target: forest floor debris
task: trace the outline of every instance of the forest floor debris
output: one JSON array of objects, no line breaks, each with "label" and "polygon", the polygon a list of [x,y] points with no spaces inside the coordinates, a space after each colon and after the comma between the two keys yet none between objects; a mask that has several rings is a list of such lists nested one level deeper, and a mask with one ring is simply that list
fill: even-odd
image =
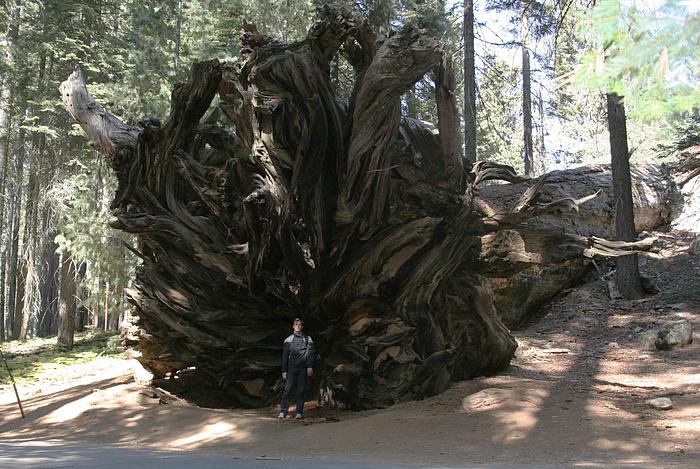
[{"label": "forest floor debris", "polygon": [[[700,456],[700,258],[687,253],[692,238],[681,233],[656,233],[660,238],[659,248],[640,257],[641,272],[654,280],[661,293],[637,301],[609,300],[601,280],[591,281],[556,298],[537,315],[539,319],[515,333],[519,346],[511,367],[500,375],[456,383],[442,395],[415,402],[402,402],[388,409],[353,413],[326,410],[312,406],[303,422],[291,420],[276,421],[276,409],[236,410],[199,407],[158,388],[146,392],[134,383],[126,360],[116,361],[57,386],[25,385],[22,390],[28,419],[20,420],[11,391],[0,392],[0,433],[5,442],[41,440],[62,443],[78,442],[169,450],[211,452],[240,457],[312,458],[318,460],[390,462],[426,466],[458,466],[471,465],[581,467],[694,467]],[[647,350],[639,344],[641,335],[671,320],[688,319],[695,330],[692,344],[670,350]],[[672,408],[660,410],[650,407],[650,400],[672,397]]]}]

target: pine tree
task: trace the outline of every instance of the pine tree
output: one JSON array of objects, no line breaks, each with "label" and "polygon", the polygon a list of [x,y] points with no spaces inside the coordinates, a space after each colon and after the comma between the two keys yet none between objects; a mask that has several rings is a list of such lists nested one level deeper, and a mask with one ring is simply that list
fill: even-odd
[{"label": "pine tree", "polygon": [[463,71],[464,93],[464,124],[465,160],[475,162],[477,158],[477,141],[476,86],[476,79],[474,39],[474,0],[464,0],[463,39],[464,46]]},{"label": "pine tree", "polygon": [[[694,99],[693,92],[679,101],[672,96],[680,90],[685,91],[689,88],[679,80],[668,80],[668,68],[670,60],[680,64],[697,62],[698,54],[685,45],[686,40],[700,37],[700,28],[690,15],[677,2],[670,0],[665,2],[656,10],[641,12],[639,3],[633,2],[624,4],[618,0],[603,0],[596,7],[586,24],[593,37],[591,51],[579,70],[579,79],[586,82],[586,86],[599,88],[606,93],[615,196],[615,226],[618,239],[623,240],[633,239],[636,235],[632,207],[632,192],[629,170],[629,150],[627,144],[626,119],[621,93],[629,92],[631,105],[637,104],[637,112],[643,116],[659,116],[685,109]],[[628,256],[617,261],[616,284],[624,298],[638,298],[643,294],[636,256]],[[666,15],[670,10],[682,17],[680,29],[676,15],[669,20]],[[686,79],[697,78],[697,72],[686,70]],[[658,108],[650,112],[650,104]]]},{"label": "pine tree", "polygon": [[72,347],[74,342],[76,303],[76,276],[75,265],[70,251],[64,250],[62,254],[61,263],[61,274],[59,302],[58,344],[68,347]]},{"label": "pine tree", "polygon": [[523,160],[524,174],[529,177],[533,175],[534,158],[533,153],[532,126],[532,104],[531,81],[530,53],[529,46],[531,6],[529,0],[520,0],[520,34],[522,65],[522,104],[523,126]]},{"label": "pine tree", "polygon": [[[613,184],[616,239],[624,241],[634,241],[636,237],[634,219],[629,160],[629,153],[627,141],[625,110],[622,98],[613,93],[606,94],[607,105]],[[630,299],[636,299],[644,296],[638,266],[637,255],[634,254],[617,259],[617,268],[615,276],[616,285],[623,298]]]}]

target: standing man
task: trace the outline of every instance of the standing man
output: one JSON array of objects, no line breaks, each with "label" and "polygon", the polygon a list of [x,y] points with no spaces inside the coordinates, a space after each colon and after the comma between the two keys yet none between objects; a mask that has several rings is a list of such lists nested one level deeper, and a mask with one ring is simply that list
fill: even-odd
[{"label": "standing man", "polygon": [[289,400],[292,388],[296,385],[297,391],[297,403],[295,419],[302,419],[306,388],[307,378],[313,376],[313,366],[315,354],[313,341],[310,337],[303,334],[303,321],[299,318],[295,318],[293,324],[293,334],[287,337],[284,342],[282,361],[282,378],[286,381],[282,399],[280,412],[278,418],[285,418],[289,407]]}]

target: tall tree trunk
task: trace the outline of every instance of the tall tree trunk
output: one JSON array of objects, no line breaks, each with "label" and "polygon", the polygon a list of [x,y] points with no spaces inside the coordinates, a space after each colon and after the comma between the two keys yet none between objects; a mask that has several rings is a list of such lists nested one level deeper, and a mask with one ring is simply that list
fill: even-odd
[{"label": "tall tree trunk", "polygon": [[101,292],[102,292],[101,287],[102,283],[98,272],[96,276],[97,280],[97,291],[93,295],[93,300],[92,323],[92,330],[96,333],[99,329],[100,320],[101,314],[101,309],[100,307],[102,299]]},{"label": "tall tree trunk", "polygon": [[55,233],[50,233],[48,237],[49,241],[44,248],[43,258],[46,265],[45,274],[41,282],[41,311],[38,334],[41,337],[46,337],[57,333],[59,292],[60,258],[60,254],[56,252],[58,246],[52,241],[55,237]]},{"label": "tall tree trunk", "polygon": [[476,90],[475,67],[474,30],[474,0],[464,0],[463,38],[464,44],[464,68],[463,72],[464,78],[464,112],[465,152],[464,156],[466,161],[474,163],[477,159],[476,150]]},{"label": "tall tree trunk", "polygon": [[[0,80],[3,84],[0,90],[0,240],[1,242],[4,228],[3,223],[5,210],[6,188],[6,181],[9,170],[9,159],[10,137],[12,125],[14,107],[13,96],[10,78],[15,71],[13,70],[14,62],[14,57],[16,53],[16,44],[19,30],[20,16],[20,10],[13,0],[7,3],[10,18],[6,37],[5,52],[2,57],[7,67],[5,76],[0,76]],[[3,309],[0,314],[4,313]]]},{"label": "tall tree trunk", "polygon": [[75,265],[70,251],[64,251],[62,255],[61,266],[61,278],[59,298],[59,322],[57,343],[67,347],[72,347],[74,342],[76,302],[76,274]]},{"label": "tall tree trunk", "polygon": [[18,340],[26,340],[22,336],[22,329],[25,323],[25,313],[24,304],[28,271],[27,261],[20,254],[17,263],[17,275],[14,310],[15,314],[13,325],[13,337]]},{"label": "tall tree trunk", "polygon": [[11,122],[12,117],[11,112],[13,104],[11,99],[9,87],[7,86],[0,91],[0,240],[1,242],[5,227],[3,223],[5,212],[5,201],[7,197],[6,192],[6,183],[8,171]]},{"label": "tall tree trunk", "polygon": [[129,329],[133,324],[135,319],[132,314],[132,307],[128,302],[128,298],[127,291],[131,291],[133,285],[133,281],[130,277],[127,281],[121,293],[121,301],[122,307],[124,311],[124,319],[122,323]]},{"label": "tall tree trunk", "polygon": [[[56,213],[52,208],[51,204],[43,203],[41,209],[41,223],[37,237],[36,248],[40,253],[39,260],[41,275],[38,281],[38,296],[36,300],[38,302],[37,335],[43,337],[57,334],[58,328],[58,284],[60,255],[57,251],[58,247],[55,242],[56,232],[54,226],[59,224]],[[41,188],[50,186],[52,180],[63,167],[62,160],[63,153],[60,148],[55,148],[46,144],[46,137],[41,134],[39,148],[39,163],[42,168],[38,186]],[[52,54],[48,53],[42,56],[39,90],[44,97],[50,92],[47,77],[53,77],[55,60]]]},{"label": "tall tree trunk", "polygon": [[[22,305],[22,318],[19,339],[23,340],[36,336],[41,301],[40,296],[40,280],[43,275],[43,264],[39,262],[43,238],[39,236],[39,230],[43,231],[45,219],[39,215],[39,206],[41,198],[40,188],[48,185],[49,178],[47,176],[48,170],[44,168],[44,164],[51,161],[46,154],[46,138],[44,134],[33,133],[28,141],[30,147],[28,175],[28,190],[24,213],[24,230],[22,254],[22,260],[24,264],[24,287]],[[45,96],[47,91],[46,80],[47,55],[43,49],[39,59],[39,71],[35,92],[37,96]],[[34,115],[42,115],[38,111],[36,104],[31,104],[29,112]]]},{"label": "tall tree trunk", "polygon": [[[35,313],[37,309],[35,304],[39,283],[39,274],[36,260],[37,242],[37,226],[41,221],[37,215],[39,196],[39,176],[35,166],[39,163],[33,156],[29,162],[29,178],[27,199],[25,204],[24,217],[24,230],[22,259],[24,278],[22,293],[22,305],[21,312],[22,318],[18,338],[22,341],[34,335],[30,329],[36,324]],[[37,146],[41,149],[41,145]]]},{"label": "tall tree trunk", "polygon": [[[0,246],[3,243],[6,226],[10,224],[6,222],[5,212],[6,200],[8,196],[6,189],[6,182],[8,170],[9,156],[9,137],[11,124],[10,114],[12,106],[11,97],[9,93],[9,87],[5,87],[0,92]],[[5,340],[5,323],[6,317],[5,313],[6,295],[5,283],[6,277],[5,270],[7,258],[7,247],[2,252],[2,265],[0,269],[0,341]]]},{"label": "tall tree trunk", "polygon": [[176,26],[175,49],[175,59],[174,64],[176,81],[178,80],[180,68],[180,53],[181,31],[182,3],[182,0],[177,0],[177,8],[176,12],[177,16],[176,21]]},{"label": "tall tree trunk", "polygon": [[[618,241],[634,241],[636,234],[634,220],[633,205],[626,126],[626,119],[624,105],[620,96],[612,93],[606,95],[607,105],[607,111],[614,193],[615,230]],[[618,289],[623,298],[630,299],[636,299],[644,296],[639,273],[637,255],[625,256],[617,260],[616,283]]]},{"label": "tall tree trunk", "polygon": [[[10,224],[5,219],[5,201],[8,197],[5,184],[9,170],[10,152],[10,131],[12,127],[12,112],[13,108],[12,95],[10,91],[9,81],[3,75],[3,84],[0,90],[0,245],[3,243],[5,230]],[[5,340],[5,297],[6,292],[5,287],[6,274],[5,276],[5,268],[7,264],[7,246],[2,252],[2,259],[0,267],[0,341]],[[7,53],[4,58],[9,66],[12,62],[11,55],[9,51],[12,50],[12,43],[7,45]],[[13,40],[8,33],[8,42]]]},{"label": "tall tree trunk", "polygon": [[522,101],[523,123],[523,138],[524,148],[523,152],[524,174],[528,177],[532,177],[534,168],[532,130],[532,110],[530,56],[528,40],[529,36],[529,14],[528,10],[529,6],[527,0],[521,0],[521,40],[522,62]]},{"label": "tall tree trunk", "polygon": [[110,307],[109,303],[110,297],[110,285],[109,280],[105,282],[104,296],[103,300],[104,300],[103,306],[104,322],[104,331],[109,331],[109,325]]},{"label": "tall tree trunk", "polygon": [[117,284],[113,286],[113,290],[110,299],[112,302],[113,307],[111,309],[111,313],[109,319],[109,331],[118,331],[121,317],[122,314],[120,301],[121,295],[121,284]]},{"label": "tall tree trunk", "polygon": [[[0,143],[0,152],[4,151],[6,164],[2,184],[1,198],[9,199],[6,189],[8,185],[9,167],[9,153],[11,149],[15,156],[15,169],[14,180],[9,180],[15,184],[15,190],[13,194],[10,217],[11,235],[6,251],[9,250],[6,261],[7,275],[7,290],[5,300],[7,315],[7,331],[12,338],[16,338],[19,331],[18,323],[15,316],[17,311],[17,267],[19,256],[19,230],[22,199],[22,190],[24,183],[25,131],[20,128],[17,139],[10,144],[10,138],[11,120],[16,116],[17,123],[22,124],[22,118],[27,108],[27,87],[29,74],[26,65],[22,63],[22,55],[18,46],[19,33],[22,22],[22,0],[10,0],[6,5],[9,21],[5,59],[10,67],[9,72],[15,74],[12,78],[19,78],[9,100],[8,115],[4,128],[4,141]],[[2,210],[6,210],[3,201]]]},{"label": "tall tree trunk", "polygon": [[82,303],[86,296],[83,284],[87,270],[87,262],[81,262],[77,272],[77,284],[76,288],[77,290],[76,297],[78,305],[76,309],[76,332],[84,332],[88,320],[88,312],[86,307]]},{"label": "tall tree trunk", "polygon": [[282,38],[284,42],[288,42],[289,38],[289,24],[291,11],[290,6],[290,0],[285,0],[285,13],[284,17],[285,17],[284,21],[283,36]]},{"label": "tall tree trunk", "polygon": [[[0,247],[3,243],[6,225],[5,214],[5,205],[6,195],[5,184],[8,166],[9,123],[9,101],[6,94],[7,89],[2,89],[0,97]],[[5,340],[5,273],[7,249],[5,247],[2,251],[2,258],[0,268],[0,342]]]},{"label": "tall tree trunk", "polygon": [[538,98],[539,126],[539,155],[540,160],[539,162],[540,174],[544,174],[547,172],[546,165],[546,151],[545,134],[546,136],[545,127],[545,121],[544,104],[541,91],[538,94]]},{"label": "tall tree trunk", "polygon": [[6,332],[6,319],[5,315],[6,295],[5,296],[6,291],[5,287],[6,277],[7,253],[7,249],[3,249],[0,258],[0,342],[4,341],[8,338]]},{"label": "tall tree trunk", "polygon": [[456,101],[454,97],[456,84],[450,56],[446,55],[442,59],[435,72],[435,97],[438,114],[438,128],[440,139],[443,166],[448,184],[460,191],[464,188],[464,166],[459,146],[459,113]]},{"label": "tall tree trunk", "polygon": [[20,257],[19,252],[21,232],[20,229],[21,217],[21,207],[23,198],[25,145],[24,130],[20,130],[18,139],[15,145],[12,147],[16,149],[16,156],[14,180],[16,185],[12,199],[11,214],[12,219],[11,224],[11,235],[9,241],[8,270],[7,311],[8,329],[12,339],[16,339],[19,332],[19,322],[16,318],[18,302],[17,292],[18,283],[21,279],[21,269],[18,269]]}]

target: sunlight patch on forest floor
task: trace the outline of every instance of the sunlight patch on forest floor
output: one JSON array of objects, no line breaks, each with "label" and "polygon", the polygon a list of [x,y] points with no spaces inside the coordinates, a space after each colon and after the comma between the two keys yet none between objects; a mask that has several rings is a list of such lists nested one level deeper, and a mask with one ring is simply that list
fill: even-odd
[{"label": "sunlight patch on forest floor", "polygon": [[[30,387],[35,384],[44,386],[71,382],[87,374],[94,375],[111,366],[119,366],[126,361],[119,343],[119,333],[92,332],[76,333],[74,347],[69,349],[56,344],[56,337],[30,339],[26,341],[12,341],[0,343],[1,347],[18,387]],[[0,367],[0,393],[10,391],[12,387],[7,370],[3,363]]]}]

